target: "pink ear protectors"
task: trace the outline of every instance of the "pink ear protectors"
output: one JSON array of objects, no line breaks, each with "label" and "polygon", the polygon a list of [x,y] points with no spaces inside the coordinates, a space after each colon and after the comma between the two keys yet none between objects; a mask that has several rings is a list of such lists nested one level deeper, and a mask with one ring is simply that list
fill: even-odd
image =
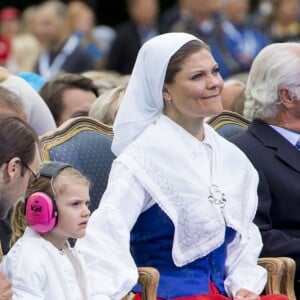
[{"label": "pink ear protectors", "polygon": [[[39,192],[35,192],[28,197],[25,201],[25,212],[24,212],[28,225],[36,231],[40,233],[44,233],[49,231],[53,229],[57,223],[58,215],[57,206],[56,208],[55,200],[50,197],[45,193]],[[52,179],[50,183],[52,186],[52,181],[58,174],[62,170],[67,167],[71,167],[71,165],[64,163],[56,161],[51,161],[41,168],[38,176],[42,176],[47,177]]]},{"label": "pink ear protectors", "polygon": [[55,227],[57,220],[57,211],[55,203],[47,194],[40,192],[35,192],[30,197],[26,199],[25,206],[25,214],[27,222],[34,230],[40,233],[44,233],[49,231]]}]

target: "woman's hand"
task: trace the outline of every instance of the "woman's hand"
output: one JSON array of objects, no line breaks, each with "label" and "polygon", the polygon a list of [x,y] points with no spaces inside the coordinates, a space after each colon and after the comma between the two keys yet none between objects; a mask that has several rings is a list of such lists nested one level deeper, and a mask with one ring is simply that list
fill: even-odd
[{"label": "woman's hand", "polygon": [[238,291],[233,299],[236,300],[260,300],[260,296],[252,292],[245,289],[242,289],[238,290]]},{"label": "woman's hand", "polygon": [[12,298],[12,285],[11,283],[6,277],[3,273],[0,273],[0,300],[11,300]]}]

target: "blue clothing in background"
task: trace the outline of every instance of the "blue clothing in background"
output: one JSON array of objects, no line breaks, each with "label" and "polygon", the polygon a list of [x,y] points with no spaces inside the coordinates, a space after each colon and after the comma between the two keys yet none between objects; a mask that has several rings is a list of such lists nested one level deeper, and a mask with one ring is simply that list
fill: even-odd
[{"label": "blue clothing in background", "polygon": [[32,72],[20,72],[16,74],[16,75],[22,78],[33,87],[35,91],[37,91],[38,94],[39,92],[45,83],[46,82],[44,78],[36,73]]}]

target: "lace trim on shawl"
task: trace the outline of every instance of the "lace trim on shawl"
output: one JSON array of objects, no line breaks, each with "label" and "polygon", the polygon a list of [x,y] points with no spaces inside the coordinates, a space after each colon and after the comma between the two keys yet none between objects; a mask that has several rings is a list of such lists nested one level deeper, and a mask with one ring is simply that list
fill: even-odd
[{"label": "lace trim on shawl", "polygon": [[[156,195],[152,188],[146,188],[147,190],[156,201],[161,208],[170,218],[173,222],[175,227],[175,231],[173,247],[173,256],[174,262],[177,266],[181,266],[193,261],[198,258],[207,255],[211,250],[219,247],[224,242],[225,226],[225,222],[223,217],[219,217],[221,213],[218,209],[214,209],[214,213],[215,217],[211,218],[211,223],[203,222],[199,222],[198,226],[195,226],[194,222],[189,219],[189,215],[185,199],[176,190],[173,184],[153,160],[137,147],[132,147],[130,153],[131,159],[132,157],[154,182],[154,183],[166,197],[172,201],[177,214],[176,218],[170,209],[170,207],[164,201],[160,201],[161,198]],[[174,244],[177,244],[181,254],[188,252],[193,248],[198,248],[204,241],[206,243],[210,241],[219,241],[212,247],[208,247],[203,251],[197,251],[198,253],[197,257],[193,256],[189,259],[179,258],[176,249],[174,252]],[[131,171],[137,171],[136,169]],[[209,205],[214,206],[214,204]]]}]

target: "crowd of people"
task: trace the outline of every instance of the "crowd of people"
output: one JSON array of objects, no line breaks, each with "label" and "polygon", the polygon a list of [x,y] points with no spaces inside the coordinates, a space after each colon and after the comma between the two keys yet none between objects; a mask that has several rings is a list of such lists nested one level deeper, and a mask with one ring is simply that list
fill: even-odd
[{"label": "crowd of people", "polygon": [[[135,300],[142,299],[142,290],[137,284],[137,267],[153,266],[160,272],[157,299],[188,300],[260,300],[288,300],[286,295],[263,295],[268,272],[256,263],[260,256],[288,256],[296,261],[295,287],[296,297],[300,297],[300,219],[297,212],[300,202],[300,4],[298,0],[261,0],[256,11],[250,13],[250,0],[179,0],[170,8],[161,13],[159,0],[126,0],[128,20],[114,28],[104,25],[97,26],[93,10],[84,1],[72,1],[68,4],[55,0],[49,0],[20,12],[17,8],[7,7],[0,10],[0,235],[4,258],[0,266],[0,300],[17,299],[83,299],[120,300],[133,291]],[[112,164],[108,183],[97,210],[90,212],[89,180],[71,165],[64,162],[40,161],[39,137],[54,130],[70,119],[86,115],[113,128],[112,152],[116,157]],[[224,109],[237,112],[250,120],[252,124],[241,134],[225,139],[207,124],[208,119],[221,113]]]}]

